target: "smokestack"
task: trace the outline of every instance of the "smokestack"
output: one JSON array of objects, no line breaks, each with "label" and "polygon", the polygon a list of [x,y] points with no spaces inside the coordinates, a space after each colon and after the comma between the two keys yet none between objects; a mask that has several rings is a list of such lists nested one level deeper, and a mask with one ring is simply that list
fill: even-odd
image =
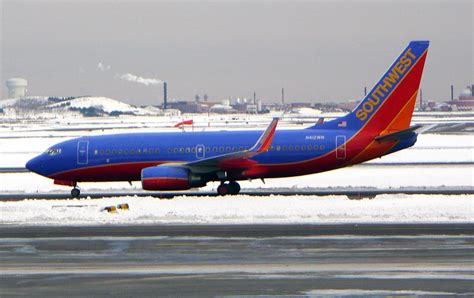
[{"label": "smokestack", "polygon": [[284,105],[285,104],[284,99],[284,89],[283,87],[281,91],[282,95],[282,105]]},{"label": "smokestack", "polygon": [[167,82],[163,82],[163,109],[167,109]]},{"label": "smokestack", "polygon": [[455,100],[454,99],[454,87],[455,86],[451,85],[451,101]]}]

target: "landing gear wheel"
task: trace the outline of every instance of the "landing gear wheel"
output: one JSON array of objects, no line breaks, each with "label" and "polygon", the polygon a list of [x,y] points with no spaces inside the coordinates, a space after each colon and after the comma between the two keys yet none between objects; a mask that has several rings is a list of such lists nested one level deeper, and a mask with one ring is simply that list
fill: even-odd
[{"label": "landing gear wheel", "polygon": [[227,184],[223,184],[219,185],[217,189],[217,193],[222,196],[229,194],[229,185]]},{"label": "landing gear wheel", "polygon": [[235,195],[239,193],[241,189],[240,185],[238,185],[240,184],[234,181],[233,181],[228,184],[229,192],[230,194]]},{"label": "landing gear wheel", "polygon": [[75,198],[79,197],[80,193],[80,190],[77,188],[73,188],[71,191],[71,196]]}]

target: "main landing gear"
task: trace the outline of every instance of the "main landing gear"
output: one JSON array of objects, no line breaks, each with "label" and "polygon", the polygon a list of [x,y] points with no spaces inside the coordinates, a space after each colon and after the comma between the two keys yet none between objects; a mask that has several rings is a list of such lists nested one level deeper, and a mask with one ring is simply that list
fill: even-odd
[{"label": "main landing gear", "polygon": [[240,192],[241,188],[239,184],[240,183],[234,182],[236,181],[232,181],[228,183],[224,183],[222,182],[217,189],[217,193],[222,196],[229,194],[234,195],[238,194]]}]

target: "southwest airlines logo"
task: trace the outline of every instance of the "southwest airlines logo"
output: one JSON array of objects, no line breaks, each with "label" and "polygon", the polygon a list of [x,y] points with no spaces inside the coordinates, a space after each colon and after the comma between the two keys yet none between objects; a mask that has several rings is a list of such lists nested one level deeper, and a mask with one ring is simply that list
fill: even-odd
[{"label": "southwest airlines logo", "polygon": [[365,102],[361,106],[356,112],[356,116],[360,121],[365,121],[368,117],[376,108],[380,104],[381,100],[385,98],[394,88],[402,78],[403,75],[414,62],[417,58],[412,52],[410,47],[405,52],[388,72],[381,82],[377,86],[373,91]]}]

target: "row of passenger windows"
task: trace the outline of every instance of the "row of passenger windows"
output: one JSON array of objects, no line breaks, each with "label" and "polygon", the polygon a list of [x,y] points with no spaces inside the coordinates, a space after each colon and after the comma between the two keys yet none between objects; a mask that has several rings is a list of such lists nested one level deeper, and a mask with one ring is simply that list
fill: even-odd
[{"label": "row of passenger windows", "polygon": [[146,148],[144,149],[100,149],[102,150],[95,149],[94,151],[94,155],[135,155],[135,154],[139,155],[144,154],[144,155],[149,154],[149,155],[154,154],[159,154],[160,150],[157,148]]},{"label": "row of passenger windows", "polygon": [[285,146],[287,145],[279,146],[281,145],[271,146],[269,150],[270,151],[313,151],[324,150],[326,146],[322,145],[313,145],[309,144],[311,145],[300,145],[302,146],[297,145],[293,146],[294,145]]},{"label": "row of passenger windows", "polygon": [[[156,155],[160,153],[160,148],[146,148],[142,149],[100,149],[102,150],[94,149],[94,155],[150,155],[154,154]],[[284,146],[278,145],[269,147],[269,151],[313,151],[324,150],[324,145],[283,145]],[[221,146],[219,147],[205,147],[205,152],[208,153],[212,152],[215,153],[225,153],[241,151],[250,149],[249,147],[237,146],[230,147],[230,146],[225,147]],[[172,147],[168,148],[168,153],[178,153],[182,154],[187,153],[196,153],[196,147]]]}]

